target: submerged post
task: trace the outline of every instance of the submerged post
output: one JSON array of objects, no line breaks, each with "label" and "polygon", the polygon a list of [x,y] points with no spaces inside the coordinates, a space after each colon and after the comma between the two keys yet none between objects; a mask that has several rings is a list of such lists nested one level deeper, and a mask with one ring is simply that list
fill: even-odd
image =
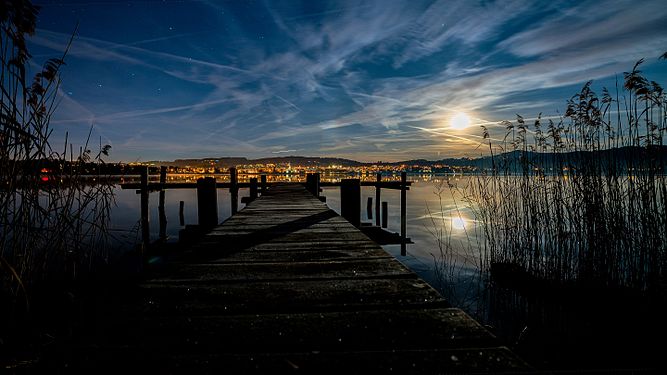
[{"label": "submerged post", "polygon": [[200,227],[209,229],[212,228],[218,224],[217,203],[217,191],[215,178],[211,177],[206,177],[197,179],[197,190],[198,212],[198,219]]},{"label": "submerged post", "polygon": [[231,211],[232,216],[238,212],[238,188],[237,171],[235,167],[229,168],[230,178],[230,189]]},{"label": "submerged post", "polygon": [[266,188],[266,184],[267,180],[266,175],[261,175],[261,184],[260,191],[262,195],[265,194]]},{"label": "submerged post", "polygon": [[347,220],[356,227],[360,227],[360,202],[361,198],[360,193],[360,179],[343,179],[340,184],[341,202],[341,216]]},{"label": "submerged post", "polygon": [[149,214],[149,201],[148,178],[148,167],[142,167],[140,170],[140,183],[141,205],[141,218],[142,240],[143,248],[144,252],[147,250],[150,244]]},{"label": "submerged post", "polygon": [[384,201],[386,202],[382,202],[382,228],[387,228],[388,224],[388,202]]},{"label": "submerged post", "polygon": [[249,181],[249,195],[250,201],[255,201],[258,197],[258,189],[257,178],[250,178]]},{"label": "submerged post", "polygon": [[381,177],[381,173],[377,173],[376,179],[375,196],[375,220],[376,226],[380,226],[380,210],[381,200],[380,202],[381,196],[381,189],[380,185],[382,176]]},{"label": "submerged post", "polygon": [[400,231],[401,241],[401,255],[404,256],[406,255],[406,207],[407,201],[406,197],[407,183],[407,172],[401,172],[401,191],[400,195],[401,205],[401,227]]},{"label": "submerged post", "polygon": [[159,203],[158,207],[159,213],[159,238],[162,240],[166,240],[167,236],[166,234],[167,220],[165,210],[165,190],[167,167],[162,165],[160,168],[160,181]]}]

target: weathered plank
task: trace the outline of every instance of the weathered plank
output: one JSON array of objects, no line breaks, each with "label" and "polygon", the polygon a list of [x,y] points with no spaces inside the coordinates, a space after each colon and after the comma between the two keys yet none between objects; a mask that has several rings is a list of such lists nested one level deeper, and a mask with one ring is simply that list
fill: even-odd
[{"label": "weathered plank", "polygon": [[[400,374],[413,374],[510,373],[526,372],[526,364],[505,347],[440,349],[428,350],[360,351],[325,352],[321,351],[291,352],[215,353],[174,353],[169,355],[149,348],[141,348],[122,346],[106,346],[103,351],[98,347],[78,346],[74,350],[57,354],[57,358],[61,365],[47,367],[48,372],[115,373],[127,370],[127,362],[132,363],[132,371],[154,373],[159,370],[172,374],[267,374],[300,373],[335,374],[345,373],[358,374],[362,373],[375,374],[395,373]],[[120,357],[128,361],[119,361]]]},{"label": "weathered plank", "polygon": [[421,280],[414,278],[397,280],[389,279],[333,280],[325,283],[318,281],[274,281],[268,282],[212,284],[202,283],[189,283],[177,284],[154,282],[143,283],[136,293],[137,297],[132,307],[138,307],[141,315],[227,315],[255,313],[261,314],[295,312],[325,312],[330,311],[376,309],[391,309],[397,305],[416,308],[422,307],[447,306],[438,293]]},{"label": "weathered plank", "polygon": [[[96,327],[99,331],[91,332],[93,341],[102,333],[109,344],[151,348],[167,353],[174,351],[196,353],[210,352],[241,353],[259,352],[346,351],[375,350],[416,350],[471,347],[489,347],[497,345],[495,338],[484,328],[459,309],[453,308],[394,309],[305,313],[289,313],[195,316],[172,315],[130,316],[116,320],[105,326]],[[84,334],[80,341],[84,343],[88,340]]]},{"label": "weathered plank", "polygon": [[208,263],[240,263],[255,262],[259,263],[266,262],[302,262],[325,261],[351,259],[383,259],[391,257],[387,253],[380,249],[371,248],[369,249],[335,249],[308,250],[280,249],[281,250],[269,249],[255,249],[248,251],[238,252],[225,257],[209,260]]},{"label": "weathered plank", "polygon": [[414,274],[399,263],[390,258],[378,259],[333,261],[305,262],[242,263],[236,264],[217,263],[179,264],[166,266],[158,272],[152,280],[159,282],[211,281],[223,282],[243,280],[250,281],[273,280],[326,279],[355,278],[383,278],[401,276],[412,277]]}]

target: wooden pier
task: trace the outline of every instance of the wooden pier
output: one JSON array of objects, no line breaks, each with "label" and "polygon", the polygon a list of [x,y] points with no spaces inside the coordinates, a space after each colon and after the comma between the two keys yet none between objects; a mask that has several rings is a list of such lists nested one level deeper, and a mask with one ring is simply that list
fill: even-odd
[{"label": "wooden pier", "polygon": [[429,374],[453,372],[514,372],[528,369],[525,363],[504,347],[484,328],[459,309],[450,307],[436,291],[300,185],[272,185],[264,194],[178,255],[153,259],[147,278],[138,284],[95,305],[105,317],[83,324],[69,350],[54,356],[68,369],[93,373],[114,372],[119,369],[174,373],[227,373],[231,374],[304,372],[313,373],[400,373]]},{"label": "wooden pier", "polygon": [[[407,214],[406,216],[407,192],[413,182],[407,181],[407,172],[401,172],[400,181],[382,181],[382,173],[377,173],[377,181],[363,181],[357,178],[343,179],[337,182],[320,182],[320,173],[307,173],[305,184],[306,190],[325,203],[327,198],[320,195],[321,187],[340,187],[341,205],[341,215],[347,220],[379,244],[401,244],[401,255],[406,256],[406,245],[413,242],[406,235]],[[150,251],[152,247],[149,217],[149,197],[151,192],[159,192],[159,237],[157,242],[161,244],[167,241],[165,206],[165,191],[175,189],[197,189],[198,225],[188,226],[196,237],[203,230],[208,230],[218,224],[217,201],[217,189],[222,188],[229,189],[231,212],[233,216],[238,210],[239,188],[249,188],[249,195],[241,199],[241,203],[249,203],[256,199],[260,190],[263,194],[269,186],[277,183],[284,185],[288,182],[267,182],[267,175],[261,175],[261,185],[256,178],[250,177],[246,183],[240,182],[236,167],[229,168],[229,182],[219,182],[213,177],[201,177],[195,182],[167,182],[167,167],[161,166],[158,183],[149,183],[149,168],[142,169],[139,183],[121,183],[122,189],[136,189],[137,194],[141,194],[141,217],[142,243],[144,251]],[[400,190],[400,234],[386,231],[388,218],[388,202],[381,202],[381,189],[393,189]],[[360,222],[361,186],[375,187],[375,226],[370,222]],[[368,197],[367,218],[373,219],[372,197]],[[184,202],[180,202],[179,215],[181,226],[185,225],[183,216]],[[191,237],[187,230],[180,237]],[[298,181],[290,184],[302,185]],[[380,226],[380,217],[382,217],[382,226]]]}]

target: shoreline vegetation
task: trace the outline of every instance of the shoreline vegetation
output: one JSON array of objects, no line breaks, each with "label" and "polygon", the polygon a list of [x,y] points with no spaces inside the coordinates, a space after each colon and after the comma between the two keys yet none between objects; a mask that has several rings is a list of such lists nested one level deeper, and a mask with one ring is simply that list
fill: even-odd
[{"label": "shoreline vegetation", "polygon": [[[506,267],[522,270],[534,277],[559,283],[590,283],[613,287],[625,287],[648,292],[661,289],[667,276],[667,181],[664,177],[667,163],[662,153],[667,132],[667,96],[659,84],[644,77],[639,69],[642,59],[628,72],[624,73],[623,87],[613,92],[604,87],[600,97],[591,88],[591,82],[586,83],[568,102],[564,118],[557,122],[550,120],[544,125],[539,114],[533,124],[527,124],[519,114],[515,122],[503,121],[507,131],[501,143],[492,142],[486,129],[484,135],[493,167],[489,172],[480,174],[467,189],[466,199],[475,210],[483,232],[485,256],[484,264],[491,272]],[[606,157],[596,157],[601,150],[619,149],[623,147],[622,152],[607,152]],[[544,173],[547,166],[552,173]]]},{"label": "shoreline vegetation", "polygon": [[492,168],[471,178],[462,191],[478,222],[478,237],[481,254],[479,271],[486,283],[486,321],[511,342],[516,350],[542,368],[644,368],[663,367],[655,344],[667,331],[662,317],[667,306],[667,164],[663,153],[667,126],[667,96],[660,85],[642,76],[640,59],[611,92],[605,87],[599,96],[588,81],[568,102],[565,114],[559,121],[541,121],[541,115],[530,125],[519,114],[514,122],[504,121],[506,132],[501,142],[493,142],[486,128],[482,131]]},{"label": "shoreline vegetation", "polygon": [[[30,67],[34,63],[26,46],[26,38],[34,34],[39,9],[28,1],[3,2],[0,17],[0,156],[0,368],[12,370],[15,364],[33,360],[46,345],[62,335],[74,316],[72,287],[76,281],[91,275],[85,275],[92,264],[105,263],[108,217],[114,202],[112,184],[103,182],[90,185],[81,175],[82,165],[94,166],[98,174],[111,147],[100,144],[98,152],[94,152],[90,134],[81,147],[75,148],[66,135],[62,147],[52,147],[50,120],[57,107],[61,82],[59,74],[72,40],[60,57],[46,60],[34,75],[30,76]],[[48,185],[37,183],[44,178],[41,165],[44,161],[63,166]]]}]

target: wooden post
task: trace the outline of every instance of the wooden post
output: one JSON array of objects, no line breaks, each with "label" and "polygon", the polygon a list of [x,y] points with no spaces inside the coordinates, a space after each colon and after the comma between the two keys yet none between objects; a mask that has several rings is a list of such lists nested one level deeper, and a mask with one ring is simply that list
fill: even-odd
[{"label": "wooden post", "polygon": [[166,240],[167,236],[166,234],[167,220],[165,210],[165,190],[167,166],[161,166],[160,171],[160,181],[159,203],[158,207],[159,213],[159,238],[162,240]]},{"label": "wooden post", "polygon": [[400,195],[401,205],[400,207],[401,211],[401,227],[400,231],[401,239],[401,255],[404,256],[406,255],[406,206],[407,202],[406,198],[407,178],[407,172],[401,172],[401,191]]},{"label": "wooden post", "polygon": [[218,223],[217,202],[217,196],[216,181],[214,177],[197,178],[197,190],[198,212],[198,216],[199,226],[203,228],[208,229],[215,227]]},{"label": "wooden post", "polygon": [[317,197],[319,197],[319,193],[320,187],[319,185],[320,181],[320,174],[318,173],[308,173],[306,177],[306,189],[312,194]]},{"label": "wooden post", "polygon": [[306,190],[312,194],[315,195],[313,187],[314,185],[314,174],[310,173],[307,173],[306,176]]},{"label": "wooden post", "polygon": [[232,216],[238,212],[238,190],[237,171],[235,167],[229,168],[230,178],[230,189],[231,211]]},{"label": "wooden post", "polygon": [[180,201],[179,204],[179,220],[180,226],[184,226],[185,225],[184,214],[184,201]]},{"label": "wooden post", "polygon": [[257,178],[250,178],[249,183],[250,181],[249,193],[250,201],[253,201],[257,199],[258,195],[258,189]]},{"label": "wooden post", "polygon": [[266,175],[261,175],[261,189],[260,191],[262,195],[265,193],[266,189],[266,182],[267,180]]},{"label": "wooden post", "polygon": [[149,212],[149,201],[148,178],[148,167],[140,169],[140,183],[141,205],[141,218],[142,240],[144,255],[150,244]]},{"label": "wooden post", "polygon": [[374,219],[373,218],[373,199],[372,197],[368,197],[367,200],[367,218],[370,220]]},{"label": "wooden post", "polygon": [[375,201],[376,199],[375,206],[375,218],[376,226],[380,226],[380,219],[381,213],[380,215],[381,195],[381,189],[380,185],[381,181],[382,178],[381,173],[377,173],[375,193]]},{"label": "wooden post", "polygon": [[387,228],[388,224],[388,202],[384,201],[386,202],[382,202],[382,228]]},{"label": "wooden post", "polygon": [[340,184],[341,200],[341,216],[347,220],[356,227],[360,227],[360,202],[361,198],[360,183],[360,179],[343,179]]}]

